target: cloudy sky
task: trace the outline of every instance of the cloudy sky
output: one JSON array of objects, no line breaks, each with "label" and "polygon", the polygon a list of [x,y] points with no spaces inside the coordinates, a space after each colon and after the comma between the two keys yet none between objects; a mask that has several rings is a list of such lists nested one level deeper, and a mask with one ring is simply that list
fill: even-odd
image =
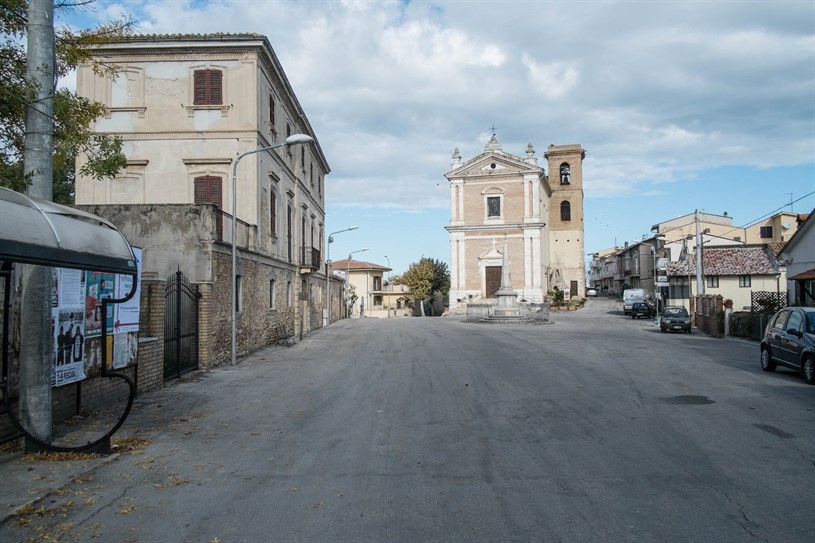
[{"label": "cloudy sky", "polygon": [[523,156],[529,142],[541,158],[548,144],[581,144],[587,151],[584,170],[586,252],[640,239],[657,222],[699,210],[733,216],[735,226],[746,226],[778,210],[811,211],[815,206],[815,4],[811,1],[629,1],[297,1],[283,0],[119,1],[97,0],[93,11],[83,11],[61,21],[84,26],[130,13],[142,33],[259,33],[268,36],[309,119],[333,170],[326,180],[328,233],[355,224],[361,228],[337,236],[330,255],[336,261],[355,249],[369,248],[353,258],[391,265],[396,274],[424,255],[448,261],[449,190],[445,177],[455,147],[466,160],[482,152],[493,128],[505,151]]}]

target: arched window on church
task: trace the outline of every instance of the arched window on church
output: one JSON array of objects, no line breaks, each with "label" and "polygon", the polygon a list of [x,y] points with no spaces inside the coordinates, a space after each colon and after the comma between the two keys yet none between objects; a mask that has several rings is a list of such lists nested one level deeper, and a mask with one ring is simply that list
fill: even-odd
[{"label": "arched window on church", "polygon": [[570,185],[570,168],[569,164],[564,162],[560,166],[560,185]]},{"label": "arched window on church", "polygon": [[561,221],[568,222],[566,221],[571,221],[571,207],[569,201],[562,201],[560,207]]}]

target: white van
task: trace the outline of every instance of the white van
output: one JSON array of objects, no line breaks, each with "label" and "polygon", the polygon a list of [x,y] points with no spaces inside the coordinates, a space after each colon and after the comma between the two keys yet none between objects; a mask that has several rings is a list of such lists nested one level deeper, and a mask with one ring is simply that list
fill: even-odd
[{"label": "white van", "polygon": [[623,291],[624,311],[624,315],[628,316],[631,312],[632,304],[636,302],[646,302],[646,293],[645,289],[627,289]]}]

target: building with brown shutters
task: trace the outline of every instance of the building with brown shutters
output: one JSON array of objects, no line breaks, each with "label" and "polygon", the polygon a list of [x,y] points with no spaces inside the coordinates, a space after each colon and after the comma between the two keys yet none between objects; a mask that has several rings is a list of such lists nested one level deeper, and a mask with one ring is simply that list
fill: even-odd
[{"label": "building with brown shutters", "polygon": [[[89,63],[78,67],[77,94],[106,104],[108,114],[96,121],[94,130],[122,138],[128,165],[114,179],[96,180],[77,173],[76,204],[95,211],[115,223],[135,246],[143,247],[144,279],[160,281],[180,270],[202,293],[201,305],[210,311],[201,321],[201,363],[210,366],[230,360],[232,208],[237,208],[235,233],[239,259],[236,267],[238,355],[248,353],[274,341],[281,324],[298,335],[322,325],[326,296],[326,270],[323,260],[325,204],[325,176],[331,171],[317,138],[267,37],[254,34],[192,35],[135,36],[93,48],[93,60],[117,66],[118,76],[110,78],[95,72]],[[293,133],[312,136],[315,142],[246,155],[237,165],[237,202],[232,201],[232,164],[238,155],[282,142]],[[332,307],[333,320],[339,318],[339,303]],[[339,302],[339,282],[331,288]],[[76,169],[81,173],[81,156]]]}]

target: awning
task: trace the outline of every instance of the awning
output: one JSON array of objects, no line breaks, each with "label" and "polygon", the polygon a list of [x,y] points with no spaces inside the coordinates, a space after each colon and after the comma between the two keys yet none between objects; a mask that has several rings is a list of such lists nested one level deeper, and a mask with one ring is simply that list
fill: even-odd
[{"label": "awning", "polygon": [[0,260],[58,267],[73,268],[132,275],[136,275],[136,259],[126,238],[113,224],[96,215],[22,194],[0,186]]},{"label": "awning", "polygon": [[799,273],[794,276],[787,278],[790,280],[802,281],[815,280],[815,268]]}]

